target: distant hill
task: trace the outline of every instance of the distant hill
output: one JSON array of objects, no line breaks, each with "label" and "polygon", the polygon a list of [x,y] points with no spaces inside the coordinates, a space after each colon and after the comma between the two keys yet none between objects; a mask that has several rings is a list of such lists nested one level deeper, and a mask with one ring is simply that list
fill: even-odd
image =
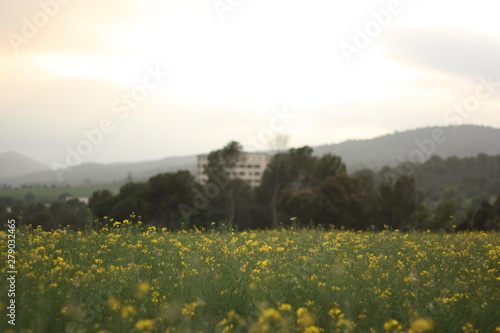
[{"label": "distant hill", "polygon": [[49,167],[28,157],[18,153],[14,152],[4,152],[0,154],[0,179],[5,179],[14,177],[24,175],[35,172],[45,171],[49,170]]},{"label": "distant hill", "polygon": [[[350,172],[366,168],[376,171],[385,166],[394,167],[402,161],[408,161],[410,154],[423,154],[427,157],[417,143],[426,142],[429,149],[429,142],[434,142],[434,148],[431,155],[436,155],[443,158],[452,157],[473,157],[482,153],[490,155],[500,155],[500,129],[490,127],[470,125],[421,128],[392,134],[366,140],[351,140],[336,144],[332,144],[313,147],[315,156],[330,153],[340,156]],[[98,184],[125,183],[130,175],[134,181],[143,181],[159,173],[176,171],[181,169],[188,170],[194,174],[196,169],[196,156],[182,156],[180,157],[168,157],[161,160],[131,163],[120,163],[108,164],[86,163],[59,174],[65,184],[72,186],[86,184]],[[61,185],[60,176],[46,166],[20,154],[10,152],[0,154],[0,184],[6,183],[12,186],[52,184]],[[440,142],[433,141],[433,131],[442,131],[444,140]]]},{"label": "distant hill", "polygon": [[[492,155],[500,155],[500,129],[490,127],[471,125],[460,125],[462,126],[438,127],[428,127],[396,133],[366,140],[351,140],[336,144],[324,145],[315,147],[314,152],[317,156],[329,153],[340,156],[351,172],[366,168],[376,171],[385,166],[395,166],[403,161],[408,161],[413,152],[413,157],[418,156],[419,152],[429,158],[426,150],[432,148],[434,143],[435,148],[430,155],[436,155],[445,158],[455,156],[460,158],[476,156],[481,153]],[[441,142],[433,141],[433,132],[437,130],[441,130],[443,134]],[[424,142],[428,145],[421,147]],[[416,143],[420,142],[421,146]]]},{"label": "distant hill", "polygon": [[157,161],[153,161],[130,163],[115,163],[111,164],[85,163],[80,165],[66,170],[54,171],[48,168],[44,171],[35,172],[8,178],[0,179],[0,184],[5,183],[14,186],[19,186],[25,184],[36,185],[47,184],[66,184],[72,186],[98,184],[125,183],[130,176],[133,181],[143,181],[159,173],[174,171],[183,169],[195,172],[196,156],[188,156],[186,157],[169,157]]}]

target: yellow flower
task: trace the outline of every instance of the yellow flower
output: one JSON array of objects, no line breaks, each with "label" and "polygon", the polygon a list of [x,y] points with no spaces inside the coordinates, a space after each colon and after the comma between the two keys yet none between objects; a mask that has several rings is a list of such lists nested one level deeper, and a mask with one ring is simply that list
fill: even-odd
[{"label": "yellow flower", "polygon": [[137,289],[136,298],[144,298],[144,297],[148,292],[150,289],[150,284],[147,282],[141,282],[140,284],[139,282]]},{"label": "yellow flower", "polygon": [[336,308],[337,309],[333,309],[329,310],[328,314],[333,318],[343,318],[343,315],[341,310]]},{"label": "yellow flower", "polygon": [[315,316],[306,308],[302,308],[297,309],[297,314],[298,320],[297,318],[297,323],[303,327],[307,327],[312,326],[315,324]]},{"label": "yellow flower", "polygon": [[235,325],[229,325],[225,327],[222,331],[222,333],[227,333],[234,332],[233,330],[234,326]]},{"label": "yellow flower", "polygon": [[141,331],[147,330],[149,331],[153,330],[154,326],[154,321],[150,319],[142,319],[144,320],[140,320],[136,323],[135,328]]},{"label": "yellow flower", "polygon": [[260,252],[268,252],[272,250],[273,248],[269,245],[266,244],[261,247],[259,249]]},{"label": "yellow flower", "polygon": [[108,301],[108,305],[112,311],[118,311],[119,310],[121,306],[121,302],[115,297],[111,297]]},{"label": "yellow flower", "polygon": [[290,311],[292,308],[293,307],[289,304],[285,303],[279,305],[278,310],[283,311]]},{"label": "yellow flower", "polygon": [[480,332],[476,329],[475,329],[473,325],[469,323],[466,323],[462,328],[462,330],[466,333],[478,333]]},{"label": "yellow flower", "polygon": [[319,333],[324,332],[324,329],[316,327],[317,326],[312,326],[305,328],[304,333]]},{"label": "yellow flower", "polygon": [[239,320],[240,318],[240,317],[236,311],[232,310],[228,312],[227,317],[230,320]]},{"label": "yellow flower", "polygon": [[410,329],[412,333],[419,333],[426,332],[430,331],[434,329],[434,324],[432,320],[425,318],[417,318],[411,322]]},{"label": "yellow flower", "polygon": [[131,305],[125,305],[121,310],[121,314],[122,318],[127,318],[131,316],[133,316],[137,314],[137,312],[133,306]]},{"label": "yellow flower", "polygon": [[259,321],[268,321],[266,320],[276,321],[276,322],[281,320],[281,315],[279,311],[273,308],[271,308],[263,311],[259,319]]},{"label": "yellow flower", "polygon": [[397,327],[398,327],[399,323],[397,320],[393,319],[392,319],[388,321],[383,325],[383,326],[386,331],[390,331],[392,328]]},{"label": "yellow flower", "polygon": [[216,326],[217,327],[223,326],[227,324],[228,324],[229,321],[225,318],[219,322]]},{"label": "yellow flower", "polygon": [[195,312],[194,312],[198,304],[195,302],[191,303],[188,303],[184,304],[182,311],[182,314],[188,316],[194,316],[195,314]]}]

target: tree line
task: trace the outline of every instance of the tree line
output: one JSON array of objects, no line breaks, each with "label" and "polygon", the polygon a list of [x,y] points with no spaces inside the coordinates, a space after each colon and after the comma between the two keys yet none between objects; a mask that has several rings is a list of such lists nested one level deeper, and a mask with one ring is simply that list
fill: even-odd
[{"label": "tree line", "polygon": [[[132,211],[146,224],[173,229],[192,226],[207,227],[213,222],[226,221],[238,229],[269,228],[291,225],[301,225],[346,228],[358,230],[392,228],[402,230],[500,230],[500,156],[479,155],[475,158],[458,159],[454,157],[446,159],[433,157],[425,163],[416,165],[401,165],[395,168],[384,168],[378,172],[370,170],[361,170],[350,175],[340,157],[330,154],[315,156],[311,147],[294,148],[274,154],[263,175],[260,186],[253,187],[245,181],[231,176],[236,166],[244,161],[245,153],[238,142],[232,141],[222,148],[208,154],[208,163],[204,171],[209,179],[204,185],[197,183],[190,172],[185,170],[155,175],[145,182],[130,182],[121,187],[116,195],[106,189],[94,192],[90,198],[88,206],[71,200],[52,203],[49,208],[37,202],[23,203],[0,198],[0,211],[2,215],[24,214],[26,223],[51,228],[68,225],[81,229],[90,219],[85,209],[90,209],[93,214],[91,218],[103,221],[128,219]],[[12,207],[10,212],[5,212],[4,207]]]}]

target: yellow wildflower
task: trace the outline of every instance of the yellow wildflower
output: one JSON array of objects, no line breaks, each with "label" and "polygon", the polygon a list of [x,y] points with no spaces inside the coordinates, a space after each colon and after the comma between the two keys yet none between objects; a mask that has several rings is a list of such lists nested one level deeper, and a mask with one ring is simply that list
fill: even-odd
[{"label": "yellow wildflower", "polygon": [[140,284],[139,282],[137,289],[136,298],[144,298],[144,297],[148,292],[150,289],[150,284],[147,282],[141,282]]},{"label": "yellow wildflower", "polygon": [[259,319],[259,321],[265,321],[269,320],[274,321],[276,322],[281,320],[281,315],[279,311],[273,308],[270,308],[263,311]]},{"label": "yellow wildflower", "polygon": [[131,316],[133,316],[137,314],[137,312],[133,306],[131,305],[125,305],[121,310],[121,314],[122,318],[127,318]]},{"label": "yellow wildflower", "polygon": [[391,329],[396,328],[399,326],[399,322],[397,320],[393,319],[390,320],[383,324],[383,326],[386,331],[390,331]]},{"label": "yellow wildflower", "polygon": [[434,329],[434,324],[432,320],[425,318],[417,318],[411,322],[410,329],[412,333],[419,333],[426,332],[430,331]]},{"label": "yellow wildflower", "polygon": [[297,318],[297,323],[303,327],[307,327],[312,326],[315,324],[315,316],[306,308],[301,307],[297,310],[297,314],[298,320]]},{"label": "yellow wildflower", "polygon": [[285,303],[279,305],[278,310],[283,311],[290,311],[292,308],[293,307],[289,304]]},{"label": "yellow wildflower", "polygon": [[194,316],[195,314],[195,312],[194,312],[198,304],[195,302],[191,303],[188,303],[184,304],[183,308],[181,313],[186,316]]},{"label": "yellow wildflower", "polygon": [[112,311],[118,311],[119,310],[121,306],[121,302],[115,297],[111,297],[108,301],[108,305]]},{"label": "yellow wildflower", "polygon": [[140,320],[136,323],[135,328],[141,331],[145,331],[145,330],[149,331],[153,330],[154,326],[154,321],[151,319],[142,319],[144,320]]}]

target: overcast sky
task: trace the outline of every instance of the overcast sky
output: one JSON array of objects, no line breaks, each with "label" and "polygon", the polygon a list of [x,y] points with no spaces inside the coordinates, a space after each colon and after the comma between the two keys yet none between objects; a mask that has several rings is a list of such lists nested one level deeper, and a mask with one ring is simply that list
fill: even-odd
[{"label": "overcast sky", "polygon": [[170,156],[199,154],[220,148],[232,140],[240,141],[248,151],[266,150],[268,137],[279,133],[289,135],[289,147],[335,143],[350,139],[367,138],[417,127],[469,123],[500,127],[500,5],[497,0],[461,1],[402,0],[398,1],[262,0],[0,0],[0,109],[1,117],[0,152],[17,151],[49,165],[67,165],[82,162],[120,162],[158,159]]}]

